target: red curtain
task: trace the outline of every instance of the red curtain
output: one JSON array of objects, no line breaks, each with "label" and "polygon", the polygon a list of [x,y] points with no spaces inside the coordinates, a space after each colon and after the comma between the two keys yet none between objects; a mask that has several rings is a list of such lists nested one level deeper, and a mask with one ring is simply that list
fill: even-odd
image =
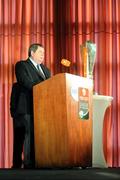
[{"label": "red curtain", "polygon": [[[14,66],[17,61],[27,58],[27,53],[29,45],[34,42],[38,42],[43,44],[46,52],[45,57],[45,64],[51,69],[52,75],[54,75],[60,72],[67,72],[83,76],[82,67],[82,61],[80,53],[80,45],[87,40],[90,40],[96,43],[97,48],[94,71],[94,90],[99,94],[113,96],[114,99],[111,107],[107,110],[105,115],[103,139],[105,155],[107,162],[110,167],[120,167],[120,142],[119,138],[120,134],[120,114],[119,110],[120,102],[120,93],[119,89],[120,79],[120,56],[119,52],[120,46],[120,13],[119,15],[120,4],[120,0],[60,0],[0,0],[0,167],[2,168],[11,166],[12,158],[12,145],[13,141],[12,124],[12,120],[10,116],[9,107],[10,96],[12,83],[15,81]],[[68,68],[62,66],[60,62],[63,57],[71,61],[71,66]]]}]

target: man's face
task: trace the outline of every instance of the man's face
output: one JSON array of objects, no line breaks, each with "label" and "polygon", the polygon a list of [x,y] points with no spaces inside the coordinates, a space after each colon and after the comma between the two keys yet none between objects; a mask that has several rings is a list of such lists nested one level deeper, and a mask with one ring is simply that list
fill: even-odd
[{"label": "man's face", "polygon": [[39,46],[37,50],[36,51],[36,52],[31,51],[31,56],[34,61],[38,64],[41,64],[43,62],[44,58],[44,48]]}]

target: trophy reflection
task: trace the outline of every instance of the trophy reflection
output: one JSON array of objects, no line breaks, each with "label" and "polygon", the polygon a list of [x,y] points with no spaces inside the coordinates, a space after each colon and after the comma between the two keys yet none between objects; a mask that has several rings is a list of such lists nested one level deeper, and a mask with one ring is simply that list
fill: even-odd
[{"label": "trophy reflection", "polygon": [[80,51],[82,59],[83,65],[83,73],[84,77],[86,77],[92,79],[93,79],[93,70],[95,62],[96,48],[96,44],[95,44],[90,41],[86,41],[84,44],[80,45]]}]

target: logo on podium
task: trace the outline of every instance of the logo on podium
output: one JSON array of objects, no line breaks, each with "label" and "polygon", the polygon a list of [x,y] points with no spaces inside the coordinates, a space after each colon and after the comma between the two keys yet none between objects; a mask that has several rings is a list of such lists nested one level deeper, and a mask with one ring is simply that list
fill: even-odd
[{"label": "logo on podium", "polygon": [[85,120],[89,119],[89,90],[86,88],[79,88],[78,92],[79,96],[79,118],[81,119],[85,119],[83,120],[87,119]]}]

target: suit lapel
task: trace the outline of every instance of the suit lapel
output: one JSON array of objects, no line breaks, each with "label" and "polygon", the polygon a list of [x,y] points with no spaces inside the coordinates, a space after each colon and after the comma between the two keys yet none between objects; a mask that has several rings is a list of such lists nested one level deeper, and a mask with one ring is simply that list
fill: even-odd
[{"label": "suit lapel", "polygon": [[[44,79],[43,75],[38,72],[38,71],[31,61],[28,59],[27,61],[30,66],[32,66],[33,70],[34,69],[38,76],[39,76]],[[43,69],[43,71],[44,71],[44,70]]]},{"label": "suit lapel", "polygon": [[45,75],[46,79],[48,78],[47,72],[45,67],[42,63],[41,66],[41,67]]}]

